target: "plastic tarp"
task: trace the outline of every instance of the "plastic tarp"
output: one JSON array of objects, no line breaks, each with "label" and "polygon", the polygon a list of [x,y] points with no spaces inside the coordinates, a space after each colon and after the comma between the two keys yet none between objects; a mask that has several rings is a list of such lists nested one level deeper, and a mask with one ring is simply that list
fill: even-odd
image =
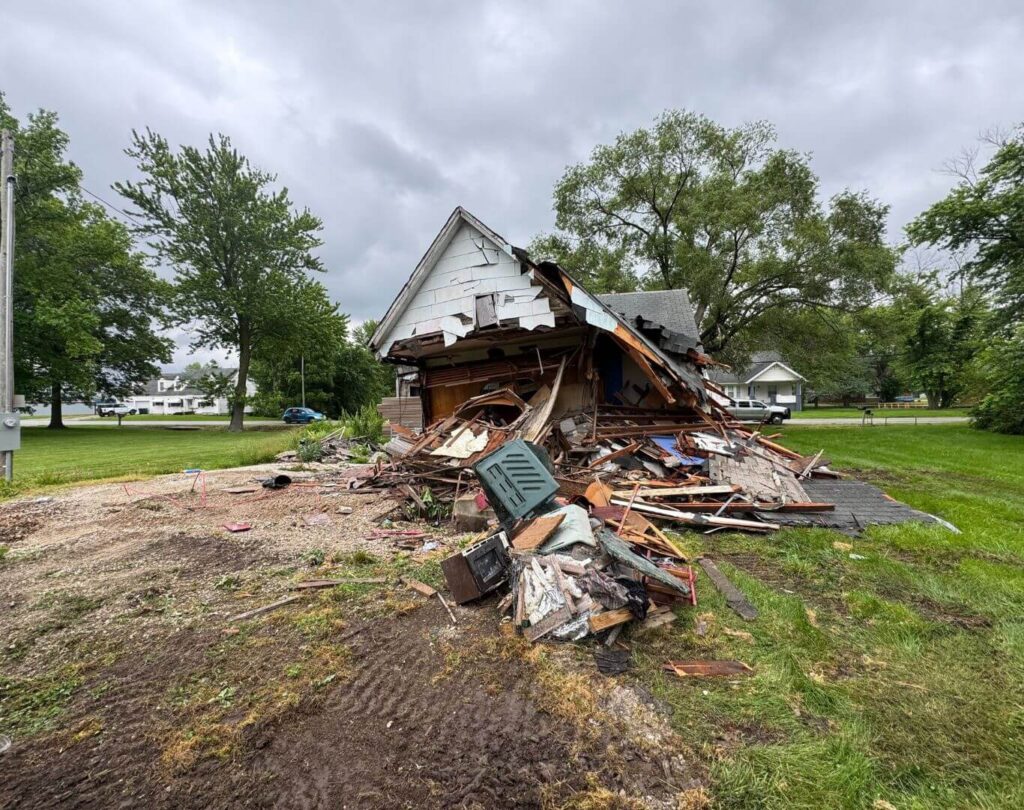
[{"label": "plastic tarp", "polygon": [[689,456],[683,453],[679,450],[676,438],[673,436],[650,436],[650,440],[654,442],[658,447],[674,456],[679,461],[681,465],[690,466],[695,466],[703,464],[705,459],[701,457]]}]

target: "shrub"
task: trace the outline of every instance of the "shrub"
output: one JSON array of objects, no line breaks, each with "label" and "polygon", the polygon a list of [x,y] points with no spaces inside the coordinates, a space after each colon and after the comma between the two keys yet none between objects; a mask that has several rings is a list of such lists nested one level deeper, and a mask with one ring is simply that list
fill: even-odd
[{"label": "shrub", "polygon": [[319,441],[311,438],[300,440],[297,449],[297,457],[300,462],[304,463],[308,463],[320,461],[323,456],[323,449]]},{"label": "shrub", "polygon": [[343,420],[345,425],[347,437],[364,439],[371,442],[378,443],[384,442],[384,418],[377,410],[376,406],[372,404],[366,404],[350,415],[344,415]]}]

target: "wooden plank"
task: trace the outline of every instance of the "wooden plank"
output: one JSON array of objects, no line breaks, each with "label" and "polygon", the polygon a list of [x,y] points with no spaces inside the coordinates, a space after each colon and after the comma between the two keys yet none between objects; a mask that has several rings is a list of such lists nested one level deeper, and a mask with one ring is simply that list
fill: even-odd
[{"label": "wooden plank", "polygon": [[[707,525],[767,532],[777,530],[781,527],[775,523],[754,521],[681,511],[654,506],[646,503],[636,503],[632,505],[635,511],[653,515],[679,522],[696,525]],[[627,502],[621,499],[612,498],[611,505],[626,506]]]},{"label": "wooden plank", "polygon": [[349,584],[384,584],[388,582],[387,578],[379,577],[373,578],[337,579],[323,579],[302,581],[292,586],[293,590],[317,589]]},{"label": "wooden plank", "polygon": [[547,633],[572,619],[572,614],[567,606],[563,606],[547,616],[535,625],[525,628],[523,632],[525,637],[532,643],[537,640]]},{"label": "wooden plank", "polygon": [[[734,512],[763,512],[768,513],[779,512],[808,513],[834,511],[835,503],[813,502],[789,502],[784,504],[762,503],[747,501],[734,501],[727,503],[723,501],[705,501],[695,502],[690,501],[678,504],[679,508],[694,512],[716,512],[721,511],[725,513]],[[617,509],[617,512],[603,514],[595,510],[595,515],[604,519],[615,519],[615,515],[621,515],[622,510],[617,507],[598,507],[602,509]],[[630,518],[637,515],[634,510]],[[671,506],[674,504],[660,504],[666,506]]]},{"label": "wooden plank", "polygon": [[545,542],[556,530],[565,518],[564,514],[542,516],[533,520],[521,531],[515,537],[512,542],[512,547],[517,550],[524,551],[536,548]]},{"label": "wooden plank", "polygon": [[293,595],[255,609],[239,614],[228,619],[229,623],[241,621],[254,617],[300,600],[304,597],[300,595]]},{"label": "wooden plank", "polygon": [[663,670],[670,672],[680,677],[727,677],[753,674],[754,670],[748,665],[742,662],[734,660],[693,660],[689,661],[670,661],[663,665]]},{"label": "wooden plank", "polygon": [[774,442],[768,440],[762,436],[758,435],[756,437],[759,444],[773,450],[781,455],[782,455],[791,459],[798,460],[804,458],[800,454]]},{"label": "wooden plank", "polygon": [[717,589],[722,593],[731,609],[747,621],[751,621],[757,618],[758,612],[756,608],[747,598],[718,568],[714,561],[705,557],[701,557],[697,561]]},{"label": "wooden plank", "polygon": [[610,610],[594,615],[589,618],[589,624],[591,632],[597,633],[614,626],[631,621],[634,617],[631,611],[625,608],[614,610]]},{"label": "wooden plank", "polygon": [[[644,487],[638,490],[636,495],[640,498],[655,497],[663,498],[676,496],[730,494],[739,491],[739,487],[732,485],[701,485],[699,486],[667,487]],[[626,498],[633,494],[633,490],[617,490],[613,493],[615,497]]]},{"label": "wooden plank", "polygon": [[595,507],[605,507],[609,506],[609,499],[612,494],[611,488],[605,485],[600,480],[596,480],[588,486],[585,492],[586,499]]},{"label": "wooden plank", "polygon": [[423,595],[429,598],[434,596],[437,594],[437,590],[427,584],[417,580],[409,578],[403,580],[405,585]]}]

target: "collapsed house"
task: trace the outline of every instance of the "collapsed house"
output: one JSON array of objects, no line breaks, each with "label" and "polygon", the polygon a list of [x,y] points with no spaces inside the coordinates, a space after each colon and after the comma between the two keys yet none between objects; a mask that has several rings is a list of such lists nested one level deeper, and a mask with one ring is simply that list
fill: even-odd
[{"label": "collapsed house", "polygon": [[[730,400],[705,374],[715,361],[703,353],[687,292],[680,290],[593,295],[557,263],[534,261],[460,206],[453,212],[378,325],[370,345],[380,359],[402,366],[402,391],[417,394],[398,406],[420,431],[392,420],[391,463],[379,465],[363,486],[387,488],[423,507],[424,496],[454,502],[457,513],[494,514],[516,559],[512,578],[517,622],[574,638],[603,626],[599,616],[627,598],[624,567],[653,592],[672,599],[692,597],[693,572],[658,524],[764,532],[795,524],[831,525],[857,532],[866,523],[928,518],[855,481],[854,506],[842,503],[845,490],[820,453],[806,458],[761,435],[760,427],[738,424],[725,409]],[[545,510],[579,508],[585,519],[535,525],[543,513],[511,513],[532,484],[519,492],[512,461],[504,493],[478,483],[480,464],[519,439],[536,448],[564,505],[549,499]],[[620,591],[616,591],[604,572],[616,568]],[[558,542],[558,532],[572,532],[573,542]],[[601,592],[600,598],[581,585],[581,579]]]}]

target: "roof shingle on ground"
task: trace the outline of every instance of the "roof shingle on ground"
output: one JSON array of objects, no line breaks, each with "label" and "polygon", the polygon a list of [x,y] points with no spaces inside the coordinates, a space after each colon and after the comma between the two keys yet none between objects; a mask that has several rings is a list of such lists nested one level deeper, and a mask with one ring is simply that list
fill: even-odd
[{"label": "roof shingle on ground", "polygon": [[929,524],[937,522],[934,517],[890,498],[881,490],[867,483],[853,479],[807,479],[801,482],[812,502],[835,503],[834,511],[814,513],[780,512],[770,514],[771,521],[787,526],[817,527],[832,528],[846,533],[857,534],[869,525],[889,525],[913,522]]}]

